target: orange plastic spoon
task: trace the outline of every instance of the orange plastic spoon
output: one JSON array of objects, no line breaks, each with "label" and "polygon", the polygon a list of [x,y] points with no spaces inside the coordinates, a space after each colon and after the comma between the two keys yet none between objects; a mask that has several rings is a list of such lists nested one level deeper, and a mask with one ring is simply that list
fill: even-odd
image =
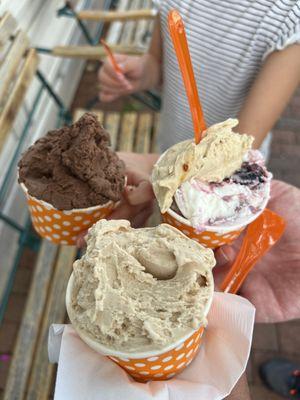
[{"label": "orange plastic spoon", "polygon": [[100,41],[103,46],[106,53],[111,62],[112,65],[116,73],[122,74],[123,76],[123,72],[122,70],[118,64],[110,48],[106,42],[102,39]]},{"label": "orange plastic spoon", "polygon": [[199,98],[192,65],[183,21],[177,10],[171,10],[168,15],[168,19],[169,29],[173,44],[177,57],[184,83],[189,103],[193,121],[195,138],[196,145],[200,142],[202,133],[206,128],[203,112]]},{"label": "orange plastic spoon", "polygon": [[244,237],[242,245],[236,259],[221,285],[220,290],[224,292],[237,293],[242,284],[249,273],[257,262],[281,237],[285,229],[285,223],[284,219],[275,213],[265,208],[265,211],[254,221],[248,226],[247,231]]}]

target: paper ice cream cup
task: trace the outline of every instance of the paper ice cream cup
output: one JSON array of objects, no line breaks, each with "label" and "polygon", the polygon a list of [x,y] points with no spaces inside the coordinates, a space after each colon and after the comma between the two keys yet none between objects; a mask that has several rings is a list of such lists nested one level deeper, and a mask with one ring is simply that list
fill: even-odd
[{"label": "paper ice cream cup", "polygon": [[253,218],[247,223],[243,222],[243,223],[231,226],[219,226],[215,227],[211,226],[205,226],[204,230],[200,232],[195,229],[191,224],[190,221],[181,216],[171,209],[169,209],[166,213],[162,214],[162,218],[164,222],[179,229],[183,233],[190,238],[196,241],[204,246],[209,248],[214,249],[226,244],[230,244],[238,238],[242,231],[246,228],[248,224],[254,220],[261,214],[262,210]]},{"label": "paper ice cream cup", "polygon": [[221,227],[206,227],[204,231],[199,232],[193,227],[191,225],[190,221],[181,216],[171,209],[169,209],[166,213],[162,214],[162,218],[164,222],[179,229],[183,233],[190,238],[196,241],[204,246],[209,248],[214,249],[223,245],[227,244],[231,244],[241,233],[247,225],[242,225],[238,227],[229,229],[225,229]]},{"label": "paper ice cream cup", "polygon": [[[266,183],[264,200],[259,211],[251,216],[241,219],[237,222],[233,221],[233,222],[218,226],[205,225],[203,231],[200,232],[191,225],[190,221],[170,208],[166,212],[161,214],[163,222],[164,222],[178,229],[188,237],[209,248],[214,249],[226,244],[230,244],[236,240],[249,223],[253,222],[264,210],[266,207],[270,197],[270,181]],[[163,158],[166,152],[164,152],[158,159],[157,163]]]},{"label": "paper ice cream cup", "polygon": [[[72,321],[71,296],[74,278],[72,274],[69,280],[66,293],[66,306],[69,317],[73,327],[84,342],[96,352],[109,358],[123,369],[137,381],[145,382],[151,380],[167,380],[180,373],[190,364],[197,354],[201,345],[205,326],[200,326],[197,330],[193,330],[175,342],[162,349],[155,351],[151,351],[136,353],[129,353],[113,350],[97,342],[76,326]],[[206,306],[204,314],[206,317],[210,309],[213,297],[213,285],[212,292],[209,300]]]},{"label": "paper ice cream cup", "polygon": [[55,208],[50,204],[44,201],[38,199],[30,195],[25,185],[21,182],[21,186],[26,196],[31,217],[32,223],[37,233],[42,237],[56,244],[74,245],[76,244],[77,236],[88,229],[96,222],[100,219],[107,217],[111,213],[118,203],[110,201],[103,205],[80,209],[65,210],[59,210]]},{"label": "paper ice cream cup", "polygon": [[204,246],[209,248],[214,249],[226,244],[230,244],[237,239],[241,232],[263,212],[266,207],[270,197],[270,181],[266,185],[265,197],[260,209],[257,213],[255,213],[248,217],[241,219],[237,222],[234,221],[225,225],[215,226],[205,225],[203,231],[199,232],[191,224],[189,220],[180,215],[170,208],[166,213],[162,214],[162,218],[164,222],[178,229],[187,236],[192,239],[195,240]]}]

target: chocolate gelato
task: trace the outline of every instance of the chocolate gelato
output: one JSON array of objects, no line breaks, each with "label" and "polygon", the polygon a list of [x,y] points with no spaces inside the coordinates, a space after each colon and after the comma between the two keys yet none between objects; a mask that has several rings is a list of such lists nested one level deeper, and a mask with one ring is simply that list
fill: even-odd
[{"label": "chocolate gelato", "polygon": [[111,200],[115,202],[120,200],[125,182],[125,165],[109,147],[110,143],[109,135],[98,122],[96,115],[87,112],[73,125],[48,132],[46,136],[36,141],[23,155],[19,163],[19,182],[25,184],[29,194],[50,204],[60,210],[80,209],[104,204]]}]

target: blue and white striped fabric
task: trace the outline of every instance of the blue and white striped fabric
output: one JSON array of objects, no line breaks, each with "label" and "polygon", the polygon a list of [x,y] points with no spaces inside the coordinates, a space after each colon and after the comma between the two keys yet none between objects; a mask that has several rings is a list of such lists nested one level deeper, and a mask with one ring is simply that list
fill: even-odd
[{"label": "blue and white striped fabric", "polygon": [[167,22],[167,14],[170,9],[176,8],[184,19],[195,75],[207,125],[213,124],[238,115],[246,96],[258,73],[264,60],[271,52],[282,49],[291,44],[300,43],[300,0],[294,0],[160,0],[155,0],[161,14],[162,33],[164,49],[163,104],[160,125],[159,143],[162,151],[179,141],[184,140],[193,136],[193,128],[184,87],[171,40],[169,34]]}]

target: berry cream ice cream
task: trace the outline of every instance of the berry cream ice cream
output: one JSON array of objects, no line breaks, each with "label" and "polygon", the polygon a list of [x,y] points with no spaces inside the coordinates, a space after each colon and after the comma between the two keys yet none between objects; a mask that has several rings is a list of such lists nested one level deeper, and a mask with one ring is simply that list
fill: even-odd
[{"label": "berry cream ice cream", "polygon": [[228,226],[245,222],[254,215],[258,215],[264,208],[269,197],[271,174],[266,170],[262,156],[258,150],[251,150],[253,138],[248,135],[235,133],[232,129],[239,123],[234,119],[230,119],[222,123],[214,125],[206,130],[200,143],[196,145],[193,140],[181,142],[169,148],[155,165],[152,176],[153,188],[160,206],[162,213],[166,212],[170,207],[186,218],[197,231],[201,231],[210,226]]},{"label": "berry cream ice cream", "polygon": [[46,202],[59,210],[81,209],[105,204],[110,201],[117,202],[121,197],[125,182],[125,164],[120,160],[115,152],[110,149],[110,142],[109,135],[98,122],[96,114],[86,113],[73,125],[49,132],[43,137],[35,142],[23,155],[19,163],[19,182],[25,185],[30,195]]},{"label": "berry cream ice cream", "polygon": [[175,228],[165,224],[153,228],[133,229],[127,220],[111,221],[100,220],[89,231],[87,241],[87,250],[83,257],[74,263],[73,282],[71,297],[71,303],[68,307],[68,313],[72,323],[79,333],[87,335],[95,341],[113,350],[129,352],[142,352],[160,349],[171,344],[187,334],[206,324],[206,316],[213,296],[213,282],[212,269],[215,264],[214,253],[188,238]]}]

